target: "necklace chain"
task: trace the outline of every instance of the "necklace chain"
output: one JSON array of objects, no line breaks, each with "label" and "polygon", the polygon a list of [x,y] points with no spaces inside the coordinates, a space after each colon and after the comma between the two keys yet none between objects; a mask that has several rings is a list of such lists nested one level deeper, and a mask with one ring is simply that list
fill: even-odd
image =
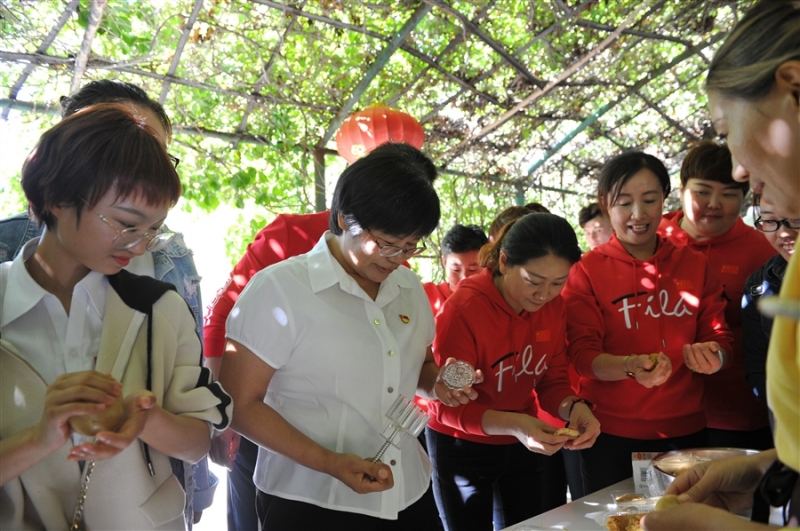
[{"label": "necklace chain", "polygon": [[95,464],[95,460],[90,460],[85,463],[85,468],[72,521],[69,531],[84,531],[86,528],[83,519],[84,508],[88,490],[91,475]]}]

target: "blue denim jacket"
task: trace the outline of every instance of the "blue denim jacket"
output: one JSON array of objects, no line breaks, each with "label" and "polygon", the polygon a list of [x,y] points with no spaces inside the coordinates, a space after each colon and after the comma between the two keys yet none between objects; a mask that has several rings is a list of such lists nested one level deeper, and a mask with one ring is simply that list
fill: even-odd
[{"label": "blue denim jacket", "polygon": [[[192,309],[196,319],[196,329],[202,346],[203,337],[202,330],[202,305],[199,278],[193,259],[191,250],[187,248],[182,236],[178,234],[166,247],[153,253],[155,279],[173,284]],[[0,262],[11,261],[28,241],[41,235],[42,231],[37,222],[31,219],[27,213],[22,213],[0,220]],[[210,506],[217,479],[207,470],[207,460],[203,459],[192,467],[193,471],[181,482],[188,486],[194,484],[193,493],[194,503],[187,504],[187,519],[191,530],[191,510],[201,511]]]}]

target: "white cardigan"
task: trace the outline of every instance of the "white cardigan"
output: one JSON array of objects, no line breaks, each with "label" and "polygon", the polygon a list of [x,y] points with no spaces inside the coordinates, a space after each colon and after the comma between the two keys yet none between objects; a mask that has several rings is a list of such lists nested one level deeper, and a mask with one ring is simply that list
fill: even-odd
[{"label": "white cardigan", "polygon": [[[114,458],[97,462],[91,478],[84,514],[87,529],[184,529],[183,510],[185,493],[172,473],[168,457],[150,447],[150,454],[156,475],[150,476],[139,442],[135,442]],[[199,365],[200,347],[191,312],[178,294],[171,291],[164,294],[153,306],[152,363],[152,390],[160,405],[170,412],[200,419],[212,423],[218,429],[226,428],[231,418],[232,402],[219,384],[208,382],[208,371]],[[70,444],[66,445],[1,488],[0,496],[0,529],[50,529],[62,531],[70,525],[82,476],[78,464],[66,460]],[[146,315],[127,306],[114,289],[109,287],[96,371],[111,374],[123,384],[123,395],[146,387],[147,365],[147,336]],[[46,384],[10,343],[4,343],[0,355],[0,439],[39,423],[43,411]]]}]

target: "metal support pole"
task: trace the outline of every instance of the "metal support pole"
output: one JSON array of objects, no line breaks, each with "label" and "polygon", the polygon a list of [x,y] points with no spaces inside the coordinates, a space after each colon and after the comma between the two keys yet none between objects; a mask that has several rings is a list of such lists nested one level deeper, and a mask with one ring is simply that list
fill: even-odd
[{"label": "metal support pole", "polygon": [[325,149],[316,148],[314,151],[315,199],[315,208],[317,212],[323,212],[327,209],[326,200],[325,171]]}]

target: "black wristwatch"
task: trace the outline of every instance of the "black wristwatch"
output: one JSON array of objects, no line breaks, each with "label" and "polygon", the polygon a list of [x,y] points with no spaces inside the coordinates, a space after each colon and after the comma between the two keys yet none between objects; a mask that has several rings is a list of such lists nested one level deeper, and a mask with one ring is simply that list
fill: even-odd
[{"label": "black wristwatch", "polygon": [[588,406],[590,410],[594,410],[594,405],[589,401],[583,398],[579,398],[576,400],[574,400],[570,406],[568,413],[568,418],[571,418],[571,414],[576,403],[583,403]]}]

